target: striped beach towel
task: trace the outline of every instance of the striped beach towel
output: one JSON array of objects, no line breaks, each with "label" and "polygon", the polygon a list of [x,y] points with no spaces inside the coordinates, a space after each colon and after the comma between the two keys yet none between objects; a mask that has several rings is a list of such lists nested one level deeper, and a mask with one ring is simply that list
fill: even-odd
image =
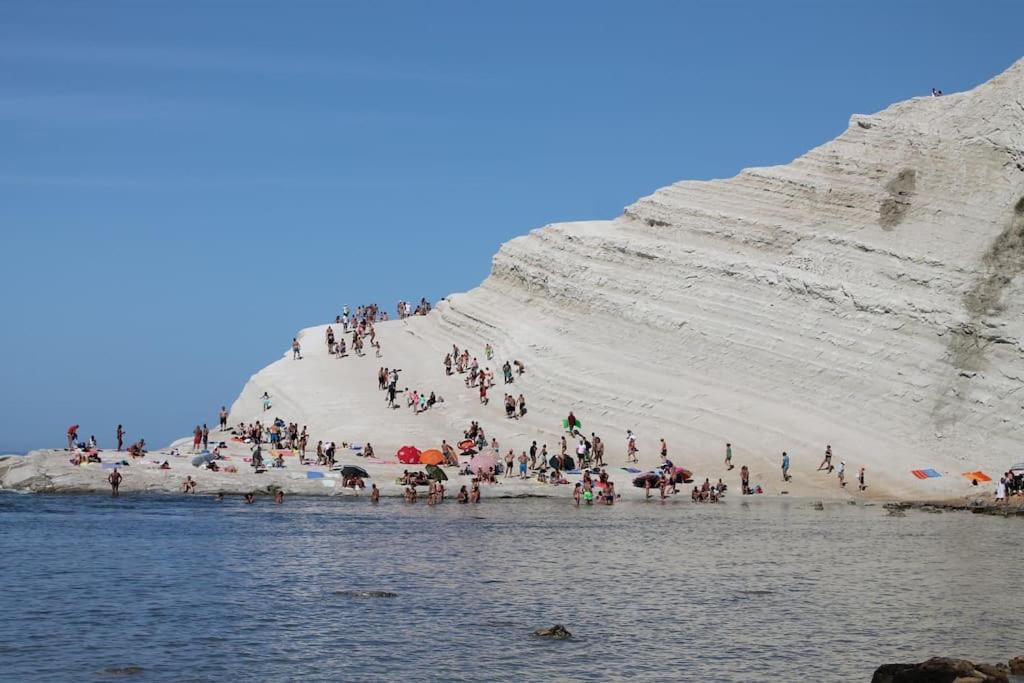
[{"label": "striped beach towel", "polygon": [[939,472],[931,468],[926,469],[911,470],[911,472],[915,477],[919,479],[938,478],[942,476]]}]

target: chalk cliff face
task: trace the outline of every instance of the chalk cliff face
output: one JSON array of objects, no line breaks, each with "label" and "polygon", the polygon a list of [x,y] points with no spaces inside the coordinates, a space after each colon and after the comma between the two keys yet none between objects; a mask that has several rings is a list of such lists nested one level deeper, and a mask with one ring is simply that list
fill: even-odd
[{"label": "chalk cliff face", "polygon": [[[479,356],[488,341],[503,359],[523,359],[529,371],[516,386],[531,402],[530,420],[507,430],[511,439],[554,438],[558,421],[569,408],[616,439],[629,426],[647,438],[641,454],[655,457],[657,437],[666,436],[693,462],[718,462],[726,440],[735,443],[752,462],[775,466],[782,449],[816,458],[829,442],[852,463],[870,464],[878,477],[889,466],[1004,466],[1024,442],[1024,213],[1024,60],[971,92],[905,101],[871,116],[854,116],[844,134],[784,166],[748,169],[729,180],[677,183],[639,200],[614,220],[550,225],[504,244],[494,259],[492,273],[478,289],[448,298],[432,315],[402,325],[404,335],[381,328],[391,362],[366,360],[367,366],[401,364],[411,387],[444,390],[446,417],[409,422],[408,430],[452,439],[446,430],[481,417],[482,406],[459,384],[447,385],[439,362],[453,342]],[[374,430],[377,395],[366,407],[347,406],[345,419],[324,428]],[[293,409],[313,421],[306,399],[295,398]],[[242,397],[270,386],[257,375]],[[255,395],[236,407],[255,413]],[[500,406],[490,406],[494,420],[504,419]],[[299,396],[306,390],[297,385],[284,391]]]}]

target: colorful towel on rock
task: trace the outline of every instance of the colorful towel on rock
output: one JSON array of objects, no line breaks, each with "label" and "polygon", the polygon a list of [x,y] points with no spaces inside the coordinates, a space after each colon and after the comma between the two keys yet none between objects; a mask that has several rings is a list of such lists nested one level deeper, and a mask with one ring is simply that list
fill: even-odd
[{"label": "colorful towel on rock", "polygon": [[931,468],[926,469],[911,470],[911,472],[915,477],[919,479],[938,478],[942,476],[939,472]]}]

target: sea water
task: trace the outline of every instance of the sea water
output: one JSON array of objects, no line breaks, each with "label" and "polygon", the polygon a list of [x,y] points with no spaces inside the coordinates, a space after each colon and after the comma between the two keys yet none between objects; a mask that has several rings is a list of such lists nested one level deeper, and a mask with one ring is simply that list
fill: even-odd
[{"label": "sea water", "polygon": [[[888,515],[880,506],[829,504],[818,511],[809,500],[729,500],[718,505],[652,501],[576,509],[568,500],[487,500],[474,506],[335,499],[289,498],[280,506],[264,496],[248,506],[238,498],[57,496],[0,494],[0,566],[3,583],[0,626],[0,677],[3,681],[428,680],[777,680],[868,681],[877,665],[947,655],[994,662],[1024,653],[1024,596],[1019,587],[1021,521],[960,513]],[[573,635],[568,641],[533,638],[533,630],[562,622]],[[345,591],[389,591],[395,598],[354,597]]]}]

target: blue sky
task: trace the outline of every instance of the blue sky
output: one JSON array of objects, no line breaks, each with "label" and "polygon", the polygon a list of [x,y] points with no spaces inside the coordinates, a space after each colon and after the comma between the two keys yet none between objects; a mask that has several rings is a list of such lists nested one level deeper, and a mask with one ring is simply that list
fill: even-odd
[{"label": "blue sky", "polygon": [[6,2],[0,4],[0,220],[4,249],[0,383],[0,453],[58,444],[72,421],[109,444],[117,423],[161,446],[230,403],[250,375],[281,354],[298,328],[325,322],[347,304],[438,297],[472,288],[487,275],[492,255],[503,241],[552,221],[613,217],[635,199],[675,180],[731,176],[745,166],[783,163],[844,130],[851,113],[869,113],[937,86],[951,93],[985,81],[1023,55],[1024,2],[751,2],[320,2],[316,3]]}]

